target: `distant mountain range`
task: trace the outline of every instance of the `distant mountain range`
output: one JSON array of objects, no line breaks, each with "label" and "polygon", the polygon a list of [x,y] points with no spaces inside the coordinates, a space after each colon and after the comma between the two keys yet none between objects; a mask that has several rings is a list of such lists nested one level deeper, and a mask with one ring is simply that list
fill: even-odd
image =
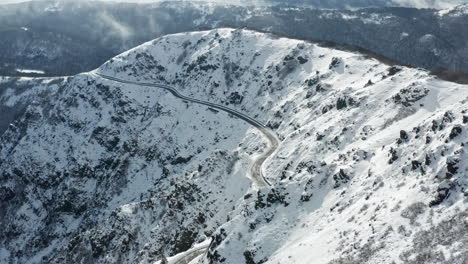
[{"label": "distant mountain range", "polygon": [[358,8],[381,7],[385,7],[394,6],[398,5],[394,1],[390,0],[271,0],[272,4],[273,3],[309,6],[319,8],[337,9]]},{"label": "distant mountain range", "polygon": [[[441,11],[428,9],[388,8],[364,9],[355,11],[347,10],[324,10],[299,7],[295,8],[284,6],[258,7],[253,9],[248,7],[184,2],[167,2],[143,5],[100,2],[57,2],[42,1],[11,5],[0,5],[0,31],[3,36],[0,40],[0,75],[39,75],[23,70],[35,70],[44,71],[46,76],[68,75],[90,70],[98,66],[116,54],[161,35],[180,32],[229,26],[234,27],[243,27],[272,32],[289,37],[317,41],[326,41],[360,47],[389,58],[400,63],[428,69],[444,68],[454,71],[468,72],[468,28],[463,25],[468,24],[468,11],[467,5]],[[365,6],[368,1],[357,1]]]}]

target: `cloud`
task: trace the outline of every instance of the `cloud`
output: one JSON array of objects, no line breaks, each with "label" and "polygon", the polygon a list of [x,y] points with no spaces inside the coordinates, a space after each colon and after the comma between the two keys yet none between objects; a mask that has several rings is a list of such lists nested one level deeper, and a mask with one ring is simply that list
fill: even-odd
[{"label": "cloud", "polygon": [[393,0],[393,1],[396,5],[406,7],[427,8],[443,9],[448,8],[465,3],[468,1],[458,0]]},{"label": "cloud", "polygon": [[[460,4],[464,4],[468,3],[468,0],[391,0],[395,6],[409,7],[424,8],[428,8],[443,9],[452,7]],[[250,5],[259,4],[265,4],[269,2],[269,0],[170,0],[173,1],[179,1],[194,2],[201,1],[222,3],[239,4],[246,4]],[[166,0],[99,0],[102,1],[119,2],[140,3],[161,2]],[[9,3],[13,3],[31,1],[39,1],[37,0],[0,0],[0,4]],[[76,0],[60,0],[63,1],[78,1]],[[284,0],[284,2],[288,2],[288,0]],[[348,1],[346,0],[340,0],[343,1]],[[307,2],[307,0],[304,1]]]},{"label": "cloud", "polygon": [[102,12],[101,14],[100,12],[99,18],[101,22],[108,26],[112,28],[114,32],[118,33],[122,39],[127,39],[131,34],[132,30],[128,27],[121,23],[116,19],[110,15],[106,12]]},{"label": "cloud", "polygon": [[[248,5],[263,4],[271,3],[270,0],[96,0],[99,1],[115,2],[136,3],[153,3],[169,1],[190,2],[211,2],[215,3],[236,4],[244,4]],[[18,3],[22,2],[41,1],[45,1],[43,0],[0,0],[0,5],[3,4]],[[96,1],[94,0],[58,0],[57,1],[64,2],[89,1]],[[289,0],[285,0],[286,3]]]}]

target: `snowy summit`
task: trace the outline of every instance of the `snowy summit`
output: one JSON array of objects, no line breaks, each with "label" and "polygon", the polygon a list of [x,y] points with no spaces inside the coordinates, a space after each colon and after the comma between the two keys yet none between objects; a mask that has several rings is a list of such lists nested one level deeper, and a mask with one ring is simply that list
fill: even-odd
[{"label": "snowy summit", "polygon": [[[123,53],[94,71],[53,81],[54,88],[46,98],[39,96],[27,108],[21,118],[10,125],[0,139],[0,202],[1,210],[0,263],[184,263],[275,264],[312,263],[316,264],[383,263],[466,263],[468,259],[468,144],[468,86],[442,81],[423,70],[385,64],[366,55],[324,47],[311,43],[253,31],[229,28],[164,36]],[[7,96],[21,97],[21,91],[10,91],[0,102],[7,102]]]}]

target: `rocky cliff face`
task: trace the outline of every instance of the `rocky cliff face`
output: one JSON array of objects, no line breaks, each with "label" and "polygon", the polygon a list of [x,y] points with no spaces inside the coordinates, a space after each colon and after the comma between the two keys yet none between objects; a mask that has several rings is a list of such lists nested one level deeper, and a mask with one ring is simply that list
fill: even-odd
[{"label": "rocky cliff face", "polygon": [[132,81],[169,84],[186,96],[221,104],[246,114],[269,126],[282,139],[278,151],[265,163],[264,173],[273,186],[261,188],[250,182],[250,167],[259,153],[266,149],[267,141],[257,129],[225,113],[178,99],[161,89],[114,82],[86,73],[67,78],[48,99],[29,105],[25,113],[8,128],[0,139],[0,204],[1,210],[0,263],[155,263],[162,255],[171,256],[187,250],[199,242],[212,240],[209,250],[198,262],[205,263],[463,263],[468,260],[466,233],[467,229],[467,155],[468,91],[466,86],[441,81],[420,70],[386,65],[360,54],[335,50],[308,43],[245,30],[220,29],[211,31],[187,33],[162,37],[117,56],[98,69],[100,73]]}]

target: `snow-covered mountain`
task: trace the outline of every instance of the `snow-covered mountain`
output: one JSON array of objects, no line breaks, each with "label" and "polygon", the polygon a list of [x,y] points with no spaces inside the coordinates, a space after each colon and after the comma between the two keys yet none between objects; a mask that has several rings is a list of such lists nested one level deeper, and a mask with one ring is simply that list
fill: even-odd
[{"label": "snow-covered mountain", "polygon": [[[209,249],[190,263],[466,263],[468,259],[468,203],[467,154],[468,86],[441,81],[421,70],[387,65],[361,54],[321,47],[315,44],[246,30],[220,29],[164,36],[115,57],[95,71],[68,78],[45,99],[29,105],[23,116],[10,126],[0,139],[0,223],[3,228],[0,238],[0,263],[157,263],[163,255],[170,257],[185,252],[197,244],[209,245]],[[264,187],[252,180],[250,168],[270,143],[257,128],[223,111],[179,99],[164,89],[114,81],[100,77],[96,73],[132,82],[168,84],[184,96],[218,104],[245,114],[268,126],[281,139],[277,151],[263,164],[263,173],[272,186]],[[177,258],[169,258],[170,263],[182,263]]]}]

